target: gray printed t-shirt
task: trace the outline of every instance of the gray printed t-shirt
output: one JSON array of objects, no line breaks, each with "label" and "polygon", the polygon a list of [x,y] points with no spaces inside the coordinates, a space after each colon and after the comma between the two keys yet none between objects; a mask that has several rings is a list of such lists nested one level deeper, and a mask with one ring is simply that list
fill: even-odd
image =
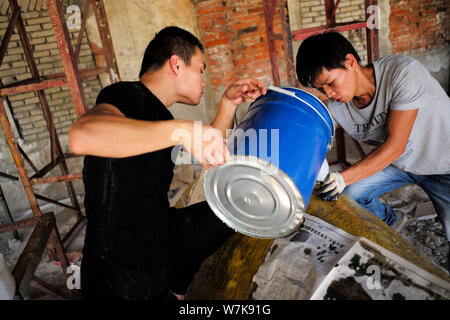
[{"label": "gray printed t-shirt", "polygon": [[419,109],[405,152],[392,164],[402,170],[421,175],[446,174],[450,173],[450,99],[441,86],[419,62],[406,56],[398,55],[384,57],[373,62],[376,82],[376,91],[372,101],[368,106],[362,109],[357,109],[352,102],[344,103],[328,100],[328,107],[335,121],[350,135],[356,140],[375,145],[380,145],[386,140],[386,128],[387,120],[390,110],[408,110]]}]

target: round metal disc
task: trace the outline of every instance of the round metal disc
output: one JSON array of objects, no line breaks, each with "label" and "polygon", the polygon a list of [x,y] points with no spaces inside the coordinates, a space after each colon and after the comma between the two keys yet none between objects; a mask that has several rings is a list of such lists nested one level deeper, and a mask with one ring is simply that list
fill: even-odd
[{"label": "round metal disc", "polygon": [[294,232],[303,221],[304,202],[300,193],[291,179],[283,172],[275,166],[268,162],[252,156],[238,156],[224,164],[206,171],[203,184],[205,195],[209,205],[217,216],[230,227],[239,232],[251,236],[261,238],[277,238],[286,236]]}]

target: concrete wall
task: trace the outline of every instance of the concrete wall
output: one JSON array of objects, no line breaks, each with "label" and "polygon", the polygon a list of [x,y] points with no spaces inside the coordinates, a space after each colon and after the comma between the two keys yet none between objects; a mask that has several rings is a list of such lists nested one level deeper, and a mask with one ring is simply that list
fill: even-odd
[{"label": "concrete wall", "polygon": [[[125,81],[137,81],[143,55],[149,42],[154,36],[156,32],[167,26],[174,25],[181,27],[200,37],[196,19],[195,8],[190,0],[167,0],[163,1],[155,0],[144,1],[140,0],[129,0],[125,1],[105,1],[105,6],[121,79]],[[213,103],[209,98],[211,92],[207,91],[200,104],[195,107],[176,104],[169,109],[175,118],[206,121],[210,122],[215,114]],[[94,15],[90,15],[87,28],[92,42],[101,46],[96,27]]]},{"label": "concrete wall", "polygon": [[445,90],[449,93],[449,83],[450,39],[450,0],[432,0],[414,1],[398,0],[389,2],[390,7],[389,12],[383,13],[389,16],[389,40],[392,54],[404,54],[412,57],[420,61],[441,84]]},{"label": "concrete wall", "polygon": [[450,96],[450,81],[449,77],[450,73],[450,44],[447,44],[440,47],[428,50],[415,53],[407,54],[421,63],[422,63],[435,79],[436,78]]}]

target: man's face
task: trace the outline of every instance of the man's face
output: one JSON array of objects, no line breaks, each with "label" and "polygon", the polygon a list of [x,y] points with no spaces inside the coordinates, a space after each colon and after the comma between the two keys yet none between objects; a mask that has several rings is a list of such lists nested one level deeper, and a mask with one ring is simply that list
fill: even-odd
[{"label": "man's face", "polygon": [[355,89],[353,84],[355,83],[353,74],[351,70],[339,68],[329,70],[325,68],[323,68],[321,73],[316,78],[313,84],[314,88],[318,89],[328,97],[336,101],[346,103],[352,100],[354,96]]},{"label": "man's face", "polygon": [[182,60],[181,63],[181,69],[179,81],[179,86],[180,102],[190,105],[195,105],[199,104],[204,92],[205,83],[203,80],[202,75],[206,67],[204,60],[203,55],[200,49],[196,47],[196,53],[191,58],[190,64],[186,65]]}]

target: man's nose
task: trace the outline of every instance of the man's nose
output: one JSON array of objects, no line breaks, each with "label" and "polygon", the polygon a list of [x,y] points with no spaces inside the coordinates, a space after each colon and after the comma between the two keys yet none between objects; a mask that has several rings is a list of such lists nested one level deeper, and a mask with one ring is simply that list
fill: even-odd
[{"label": "man's nose", "polygon": [[333,89],[329,86],[324,86],[324,88],[323,89],[327,97],[330,98],[335,95],[335,93]]}]

